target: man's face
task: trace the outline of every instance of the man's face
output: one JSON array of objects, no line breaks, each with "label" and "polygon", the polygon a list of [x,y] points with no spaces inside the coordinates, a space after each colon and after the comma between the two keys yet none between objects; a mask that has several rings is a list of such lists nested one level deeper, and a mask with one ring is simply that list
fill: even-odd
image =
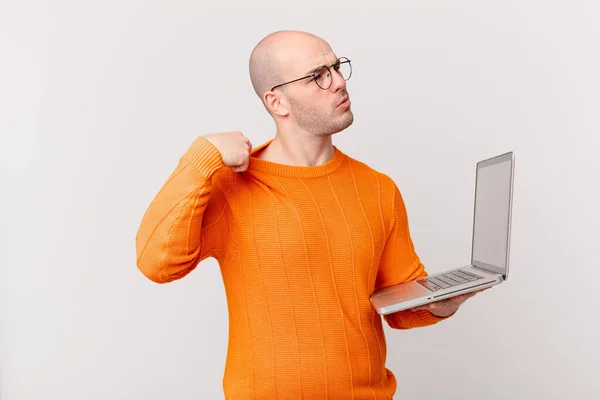
[{"label": "man's face", "polygon": [[[325,136],[340,132],[352,124],[354,117],[350,107],[350,102],[345,79],[331,66],[331,85],[328,89],[324,90],[318,86],[314,79],[308,78],[285,86],[284,92],[289,103],[290,117],[301,129],[319,136]],[[322,46],[315,52],[315,56],[303,57],[290,68],[291,72],[286,74],[293,79],[308,75],[321,66],[330,66],[336,62],[337,58],[328,46]]]}]

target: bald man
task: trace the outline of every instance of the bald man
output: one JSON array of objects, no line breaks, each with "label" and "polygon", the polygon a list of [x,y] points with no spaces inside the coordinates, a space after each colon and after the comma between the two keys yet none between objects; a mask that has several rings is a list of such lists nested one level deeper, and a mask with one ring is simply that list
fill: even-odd
[{"label": "bald man", "polygon": [[[226,292],[229,316],[229,340],[223,382],[224,397],[230,399],[392,399],[397,389],[396,377],[386,366],[386,345],[381,316],[370,306],[369,295],[378,289],[423,277],[428,274],[415,251],[409,232],[407,214],[400,191],[390,177],[352,158],[332,144],[332,136],[350,126],[354,119],[346,83],[352,72],[350,59],[336,55],[326,41],[306,32],[280,31],[263,38],[251,53],[249,67],[253,87],[276,125],[275,137],[256,147],[239,131],[197,136],[144,214],[136,239],[138,268],[146,277],[160,284],[183,278],[205,259],[213,256],[218,262]],[[470,294],[383,316],[392,329],[408,329],[436,324],[454,314]],[[207,349],[211,343],[200,342]]]}]

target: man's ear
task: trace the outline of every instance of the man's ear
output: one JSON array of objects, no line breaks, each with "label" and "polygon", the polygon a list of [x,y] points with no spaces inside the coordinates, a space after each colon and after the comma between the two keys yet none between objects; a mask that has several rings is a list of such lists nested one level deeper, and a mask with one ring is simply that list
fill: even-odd
[{"label": "man's ear", "polygon": [[263,99],[266,106],[272,113],[281,116],[285,116],[289,114],[289,106],[286,98],[280,94],[273,91],[268,91],[263,94]]}]

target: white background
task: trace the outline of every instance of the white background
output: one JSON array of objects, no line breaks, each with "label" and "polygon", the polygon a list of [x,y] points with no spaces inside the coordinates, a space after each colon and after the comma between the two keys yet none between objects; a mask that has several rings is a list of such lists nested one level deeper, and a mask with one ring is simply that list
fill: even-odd
[{"label": "white background", "polygon": [[599,393],[599,239],[600,5],[598,1],[516,0],[397,1],[393,3],[338,1],[216,6],[204,1],[4,1],[0,4],[0,400],[222,399],[221,383],[227,346],[227,307],[217,262],[209,258],[183,280],[160,286],[146,279],[135,266],[135,234],[144,211],[196,135],[240,129],[256,146],[274,136],[274,125],[251,89],[247,64],[251,49],[265,35],[279,29],[302,29],[324,37],[338,54],[351,58],[355,72],[348,84],[356,123],[333,139],[342,151],[393,177],[405,197],[415,247],[430,273],[461,265],[469,260],[475,162],[513,149],[516,160],[510,281],[469,300],[455,317],[434,327],[404,331],[387,330],[388,366],[397,376],[399,399],[593,399]]}]

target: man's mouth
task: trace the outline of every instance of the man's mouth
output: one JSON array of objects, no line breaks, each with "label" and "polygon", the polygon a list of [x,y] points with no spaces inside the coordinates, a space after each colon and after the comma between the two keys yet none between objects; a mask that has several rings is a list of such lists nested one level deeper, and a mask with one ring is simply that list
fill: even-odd
[{"label": "man's mouth", "polygon": [[349,103],[349,96],[345,96],[337,105],[336,108],[339,107],[346,107]]}]

